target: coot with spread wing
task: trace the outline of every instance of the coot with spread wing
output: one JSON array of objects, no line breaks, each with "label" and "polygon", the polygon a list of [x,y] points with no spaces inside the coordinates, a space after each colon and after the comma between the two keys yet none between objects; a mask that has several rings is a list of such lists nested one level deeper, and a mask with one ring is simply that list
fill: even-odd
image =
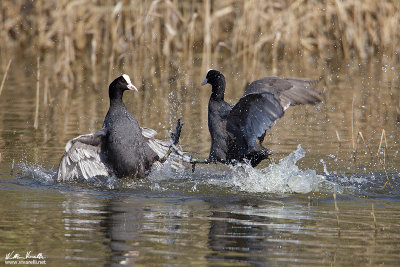
[{"label": "coot with spread wing", "polygon": [[208,107],[208,125],[211,136],[211,145],[209,157],[206,162],[221,162],[225,163],[248,162],[254,167],[258,165],[261,161],[268,158],[271,154],[270,150],[262,146],[266,131],[270,129],[275,123],[280,118],[284,115],[284,111],[290,106],[302,104],[315,104],[320,102],[322,93],[316,90],[312,87],[317,81],[305,79],[295,78],[266,77],[252,82],[240,100],[233,107],[224,101],[225,85],[225,77],[221,72],[212,69],[207,72],[206,78],[203,80],[202,85],[211,84],[212,91]]},{"label": "coot with spread wing", "polygon": [[170,148],[177,143],[182,125],[178,120],[176,135],[174,141],[163,141],[154,138],[156,131],[148,128],[141,128],[138,122],[135,118],[127,109],[122,99],[124,91],[129,90],[137,91],[137,88],[132,84],[128,75],[124,74],[116,79],[109,85],[109,90],[110,106],[104,121],[102,129],[94,133],[79,136],[67,142],[64,155],[61,160],[57,175],[57,181],[66,181],[78,178],[88,179],[97,176],[107,176],[143,178],[148,174],[150,169],[154,163],[164,161],[166,156],[170,153]]}]

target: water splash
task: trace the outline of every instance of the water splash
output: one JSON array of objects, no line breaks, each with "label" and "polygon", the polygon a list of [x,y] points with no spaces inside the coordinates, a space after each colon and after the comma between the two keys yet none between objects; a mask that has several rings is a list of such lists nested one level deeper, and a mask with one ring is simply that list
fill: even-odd
[{"label": "water splash", "polygon": [[21,172],[21,178],[30,178],[33,180],[45,185],[51,185],[55,183],[55,177],[56,173],[57,172],[52,169],[46,169],[43,167],[39,165],[32,165],[24,163],[22,163],[18,166]]},{"label": "water splash", "polygon": [[[46,185],[48,186],[52,185],[57,184],[57,170],[52,169],[54,168],[47,169],[39,165],[30,164],[22,163],[18,166],[21,172],[18,178],[25,179],[29,179],[42,185]],[[91,178],[87,180],[82,178],[83,179],[77,179],[66,183],[81,183],[86,184],[92,187],[105,187],[109,189],[115,189],[121,187],[121,181],[115,177],[97,176]]]},{"label": "water splash", "polygon": [[[313,192],[318,192],[329,193],[333,192],[334,183],[327,180],[326,176],[317,174],[315,170],[300,170],[296,164],[300,159],[304,158],[306,153],[303,148],[299,145],[296,150],[286,157],[282,159],[276,164],[271,163],[268,167],[261,169],[252,167],[246,164],[238,164],[234,166],[228,166],[221,164],[197,166],[196,170],[193,174],[189,169],[177,172],[165,166],[159,169],[154,169],[148,178],[152,184],[150,186],[151,190],[163,192],[171,190],[177,190],[181,192],[200,192],[204,194],[221,194],[230,193],[237,194],[238,192],[251,193],[282,194],[298,193],[305,194]],[[329,173],[326,168],[326,173]]]},{"label": "water splash", "polygon": [[324,160],[322,159],[320,159],[320,161],[323,165],[324,169],[324,174],[328,176],[331,174],[328,172],[327,166]]},{"label": "water splash", "polygon": [[[332,192],[334,183],[327,180],[329,173],[326,167],[324,169],[326,176],[317,174],[315,170],[302,170],[296,165],[299,160],[305,157],[305,150],[299,145],[297,149],[281,160],[277,163],[272,163],[267,167],[262,169],[254,168],[246,164],[240,164],[233,166],[228,166],[221,164],[213,164],[205,166],[199,166],[193,174],[189,168],[175,170],[172,165],[167,163],[160,167],[153,167],[152,171],[146,179],[134,180],[122,180],[115,177],[97,177],[87,180],[77,180],[72,182],[85,184],[91,187],[105,187],[109,189],[114,189],[125,188],[147,190],[159,192],[177,191],[191,193],[195,192],[205,194],[231,193],[235,194],[239,192],[275,194],[287,194],[294,193],[307,194],[313,192]],[[47,170],[40,166],[22,164],[20,167],[25,178],[30,177],[34,180],[46,185],[51,185],[55,183],[56,170]]]},{"label": "water splash", "polygon": [[301,145],[298,145],[297,149],[288,156],[280,160],[278,164],[271,164],[267,167],[263,169],[255,169],[248,165],[233,166],[232,168],[235,173],[231,182],[242,191],[262,193],[300,193],[304,194],[312,192],[317,192],[329,190],[334,185],[327,181],[323,175],[318,175],[315,170],[307,170],[303,171],[299,169],[296,163],[305,156],[305,152]]}]

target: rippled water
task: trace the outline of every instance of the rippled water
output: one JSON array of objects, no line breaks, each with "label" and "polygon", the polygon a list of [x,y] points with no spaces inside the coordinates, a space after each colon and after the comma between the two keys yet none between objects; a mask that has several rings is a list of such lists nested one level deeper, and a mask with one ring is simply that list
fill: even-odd
[{"label": "rippled water", "polygon": [[[190,166],[176,172],[168,166],[154,170],[146,179],[134,181],[105,178],[84,182],[56,183],[54,177],[66,141],[73,137],[99,129],[108,107],[106,79],[93,82],[89,71],[78,74],[72,88],[68,88],[51,75],[52,60],[44,59],[42,72],[38,129],[34,129],[36,86],[34,61],[15,60],[0,99],[0,198],[1,204],[0,235],[0,261],[5,261],[6,253],[35,254],[42,253],[48,265],[164,264],[169,265],[250,265],[255,264],[278,265],[397,265],[400,261],[400,201],[399,114],[399,95],[397,65],[383,72],[379,64],[358,65],[346,64],[321,74],[298,66],[291,69],[282,68],[281,76],[312,77],[322,74],[325,78],[318,89],[325,92],[325,102],[315,107],[297,107],[290,109],[265,138],[265,145],[275,152],[273,160],[255,169],[245,165],[231,167],[214,164],[207,166],[198,165],[192,174]],[[182,117],[185,123],[181,140],[184,149],[201,158],[207,156],[210,142],[207,127],[207,105],[210,88],[198,86],[206,71],[195,69],[193,77],[179,71],[174,81],[156,83],[144,77],[144,81],[133,81],[139,88],[139,93],[123,95],[128,107],[143,126],[155,128],[161,138],[166,138],[177,117]],[[233,103],[243,93],[245,75],[221,63],[217,68],[223,69],[227,77],[227,101]],[[133,71],[130,66],[121,66],[114,74]],[[269,75],[268,70],[256,75]]]}]

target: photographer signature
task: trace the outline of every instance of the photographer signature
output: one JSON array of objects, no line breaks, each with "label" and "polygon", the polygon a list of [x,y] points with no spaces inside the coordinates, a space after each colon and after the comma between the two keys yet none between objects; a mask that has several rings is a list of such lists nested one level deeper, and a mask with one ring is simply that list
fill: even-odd
[{"label": "photographer signature", "polygon": [[45,259],[45,258],[42,253],[34,254],[32,254],[32,251],[27,251],[24,258],[21,254],[17,253],[16,254],[13,250],[12,252],[6,254],[5,260],[9,260],[22,259],[20,260],[26,259],[24,260],[31,259]]}]

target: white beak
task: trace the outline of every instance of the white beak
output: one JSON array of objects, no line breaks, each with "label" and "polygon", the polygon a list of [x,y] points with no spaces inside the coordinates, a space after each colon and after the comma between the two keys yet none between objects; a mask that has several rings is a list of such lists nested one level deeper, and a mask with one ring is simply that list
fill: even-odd
[{"label": "white beak", "polygon": [[131,83],[128,83],[127,88],[130,90],[136,91],[137,93],[138,89]]}]

